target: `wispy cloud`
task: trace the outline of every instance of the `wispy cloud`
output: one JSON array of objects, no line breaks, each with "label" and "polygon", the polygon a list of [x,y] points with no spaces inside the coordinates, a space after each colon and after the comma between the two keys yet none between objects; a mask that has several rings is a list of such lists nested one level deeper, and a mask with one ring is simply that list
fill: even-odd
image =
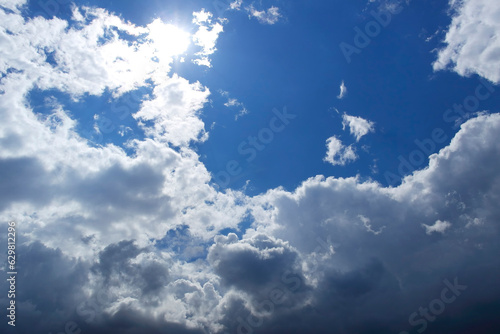
[{"label": "wispy cloud", "polygon": [[240,10],[243,2],[242,0],[236,0],[231,3],[230,4],[229,8],[232,10]]},{"label": "wispy cloud", "polygon": [[347,92],[347,87],[345,85],[344,81],[342,81],[340,87],[340,92],[338,96],[337,97],[338,99],[342,99],[346,96],[348,91]]},{"label": "wispy cloud", "polygon": [[435,224],[430,226],[425,224],[422,224],[423,227],[425,227],[426,233],[427,234],[429,235],[435,232],[439,233],[443,233],[452,226],[449,222],[445,221],[438,220],[434,223]]},{"label": "wispy cloud", "polygon": [[272,6],[266,10],[258,11],[260,10],[255,9],[253,5],[248,6],[246,9],[249,14],[249,17],[252,17],[257,19],[260,23],[265,24],[273,25],[273,24],[277,23],[282,16],[279,11],[279,9],[280,8]]},{"label": "wispy cloud", "polygon": [[233,108],[234,107],[239,109],[239,111],[235,116],[235,120],[237,120],[241,117],[249,113],[249,112],[243,103],[239,101],[235,98],[231,98],[229,95],[229,92],[220,90],[219,93],[223,96],[227,98],[227,102],[224,103],[224,107],[225,106],[229,108]]}]

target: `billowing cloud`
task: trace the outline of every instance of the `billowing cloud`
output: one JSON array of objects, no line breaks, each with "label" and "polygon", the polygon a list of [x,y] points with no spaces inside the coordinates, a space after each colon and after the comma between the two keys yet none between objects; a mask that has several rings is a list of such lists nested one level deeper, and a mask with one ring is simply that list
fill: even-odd
[{"label": "billowing cloud", "polygon": [[204,123],[198,118],[197,114],[206,102],[210,92],[198,82],[191,84],[185,79],[174,75],[163,83],[155,87],[153,91],[153,99],[144,102],[140,110],[132,116],[143,122],[150,121],[154,121],[154,127],[145,127],[145,133],[159,140],[171,143],[176,146],[184,146],[190,143],[190,141],[205,140],[207,136],[204,129]]},{"label": "billowing cloud", "polygon": [[[500,147],[499,143],[500,115],[494,115],[477,117],[465,123],[450,145],[431,157],[429,167],[406,177],[402,185],[395,188],[385,188],[376,182],[366,181],[362,182],[357,178],[324,178],[319,176],[309,179],[293,192],[275,189],[255,199],[263,206],[255,211],[257,222],[256,233],[266,233],[287,241],[304,259],[304,275],[315,288],[311,295],[313,309],[303,308],[298,312],[272,319],[264,333],[307,330],[314,322],[317,333],[327,333],[335,329],[341,331],[382,333],[420,330],[428,327],[431,332],[452,332],[461,328],[474,328],[475,318],[468,313],[483,307],[487,310],[481,317],[483,323],[492,323],[492,314],[500,305],[490,303],[491,295],[500,296],[500,289],[483,286],[482,275],[489,281],[494,281],[499,272],[494,254],[497,249],[499,211],[495,204],[500,194],[500,175],[495,167],[499,162]],[[428,307],[442,290],[451,291],[447,284],[457,287],[454,304],[446,305],[446,317],[432,314],[432,322],[418,312],[420,306]],[[459,324],[449,319],[459,315],[462,319]],[[421,224],[429,226],[431,231],[447,233],[430,233]],[[336,252],[329,252],[327,245],[331,245]],[[290,324],[294,316],[301,320]],[[472,266],[481,273],[470,271]],[[480,220],[481,225],[470,225]],[[360,312],[351,318],[352,312]],[[478,289],[469,294],[471,288]]]},{"label": "billowing cloud", "polygon": [[[240,213],[230,219],[211,216],[222,210],[231,210],[238,196],[220,194],[209,185],[211,176],[189,145],[193,142],[205,140],[208,136],[198,115],[210,92],[198,82],[190,83],[185,79],[169,73],[177,45],[171,45],[177,37],[174,27],[157,20],[145,27],[134,26],[103,10],[92,8],[74,8],[85,19],[73,25],[59,18],[48,20],[41,17],[26,19],[19,14],[0,10],[3,26],[1,42],[3,55],[0,67],[3,76],[0,83],[3,96],[0,102],[1,165],[8,182],[3,183],[13,195],[0,204],[5,221],[16,219],[35,239],[44,240],[45,246],[56,246],[74,255],[94,252],[83,240],[93,240],[95,249],[136,236],[144,244],[153,237],[161,238],[169,230],[190,221],[192,234],[211,239],[220,226],[235,227],[246,210],[240,207]],[[110,108],[121,113],[125,109],[145,132],[145,139],[131,139],[125,144],[134,153],[129,155],[120,147],[100,142],[95,147],[77,132],[77,124],[61,101],[52,98],[46,114],[36,114],[25,100],[33,88],[42,91],[56,89],[83,103],[86,94],[99,96],[106,91],[112,92]],[[140,87],[147,88],[152,94],[143,96],[137,111],[117,100],[122,96]],[[99,120],[94,110],[89,110],[93,118]]]},{"label": "billowing cloud", "polygon": [[[383,333],[420,330],[428,327],[428,332],[480,332],[480,324],[498,328],[500,260],[498,243],[500,214],[500,115],[484,113],[466,121],[448,146],[429,157],[429,166],[406,176],[399,187],[384,187],[371,179],[313,176],[291,191],[280,187],[252,197],[233,190],[219,191],[211,185],[211,177],[192,145],[207,139],[200,113],[211,92],[201,84],[170,73],[172,63],[184,44],[173,37],[163,46],[155,32],[174,33],[176,29],[159,20],[143,27],[135,26],[106,11],[93,8],[75,8],[75,21],[22,17],[13,0],[1,2],[10,11],[1,9],[0,112],[0,231],[6,231],[6,221],[17,221],[19,289],[16,302],[20,316],[16,333],[65,332],[72,328],[87,333],[247,333],[360,332]],[[92,95],[115,103],[118,98],[141,88],[148,90],[130,117],[145,134],[142,138],[131,138],[123,148],[112,144],[92,144],[78,132],[78,122],[66,104],[49,93],[54,90],[65,93],[77,104]],[[336,136],[327,140],[327,161],[341,165],[356,159],[353,146],[345,146]],[[372,130],[374,123],[344,114],[344,120],[357,140]],[[29,95],[35,88],[51,97],[43,115],[30,106]],[[207,11],[195,15],[195,29],[211,22]],[[6,253],[0,256],[2,276],[6,277]],[[84,110],[93,124],[97,110]],[[1,237],[0,249],[7,250],[7,238]],[[8,291],[8,281],[2,280],[0,290]],[[0,295],[0,304],[7,305],[6,294]]]},{"label": "billowing cloud", "polygon": [[433,63],[434,70],[452,69],[462,76],[468,76],[474,73],[478,74],[496,83],[500,82],[500,4],[494,0],[466,0],[460,1],[454,0],[450,0],[451,11],[455,13],[451,24],[447,32],[444,42],[446,46],[439,50],[437,60]]}]

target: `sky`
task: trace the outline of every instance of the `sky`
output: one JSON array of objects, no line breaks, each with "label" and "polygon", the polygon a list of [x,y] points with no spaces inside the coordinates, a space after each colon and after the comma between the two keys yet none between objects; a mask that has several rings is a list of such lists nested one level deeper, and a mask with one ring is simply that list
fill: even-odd
[{"label": "sky", "polygon": [[[499,333],[500,304],[500,229],[500,3],[495,0],[335,0],[331,1],[235,0],[83,0],[0,0],[0,304],[3,311],[0,333],[86,334],[133,333],[247,334],[304,333],[332,334]],[[11,279],[8,250],[15,250],[15,285]],[[15,228],[15,249],[8,238]]]}]

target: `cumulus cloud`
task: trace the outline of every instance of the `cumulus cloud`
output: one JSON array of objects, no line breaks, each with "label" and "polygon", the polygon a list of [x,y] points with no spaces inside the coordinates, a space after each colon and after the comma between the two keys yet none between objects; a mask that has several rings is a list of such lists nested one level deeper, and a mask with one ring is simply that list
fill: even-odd
[{"label": "cumulus cloud", "polygon": [[494,0],[466,0],[462,1],[450,0],[451,11],[454,13],[451,25],[448,29],[444,42],[446,46],[439,50],[437,60],[433,63],[434,70],[441,70],[450,68],[462,76],[468,76],[475,73],[488,79],[493,82],[500,83],[500,4]]},{"label": "cumulus cloud", "polygon": [[327,151],[324,161],[329,163],[333,165],[339,165],[343,166],[350,162],[355,161],[358,157],[352,145],[346,146],[336,137],[334,136],[327,139],[326,143]]},{"label": "cumulus cloud", "polygon": [[132,116],[143,122],[150,121],[154,121],[154,127],[147,126],[144,128],[146,133],[152,137],[161,141],[169,142],[176,146],[184,146],[188,144],[192,141],[205,140],[207,137],[204,128],[204,123],[199,119],[197,114],[207,101],[210,91],[198,82],[190,84],[187,80],[174,74],[171,78],[165,79],[166,82],[156,86],[153,91],[153,99],[144,102],[140,110]]},{"label": "cumulus cloud", "polygon": [[[333,329],[361,332],[369,330],[379,333],[410,331],[416,328],[408,325],[408,317],[422,305],[428,305],[445,286],[443,282],[447,274],[450,281],[457,275],[459,283],[480,289],[473,294],[461,294],[462,300],[452,307],[447,307],[448,314],[453,317],[462,314],[463,323],[457,325],[443,319],[432,324],[447,333],[459,328],[474,326],[475,320],[467,314],[466,308],[474,304],[497,310],[499,305],[489,305],[489,293],[500,296],[500,289],[483,288],[481,275],[491,282],[498,273],[495,267],[499,261],[492,256],[497,247],[499,210],[494,203],[499,196],[500,178],[497,168],[500,149],[497,130],[500,126],[500,115],[479,116],[465,123],[450,145],[431,157],[429,167],[406,177],[402,185],[395,188],[385,188],[375,182],[367,181],[362,182],[357,178],[324,178],[319,176],[309,179],[293,192],[275,189],[255,199],[262,206],[255,209],[258,233],[265,232],[286,241],[301,254],[304,261],[304,275],[317,293],[310,293],[315,311],[300,310],[300,320],[292,326],[287,324],[299,312],[277,318],[268,326],[276,331],[305,330],[314,321],[320,333],[328,333]],[[323,250],[323,256],[317,256],[318,236],[328,237],[335,248],[334,255]],[[422,224],[430,226],[431,230],[447,232],[428,235]],[[469,261],[475,261],[474,270],[480,270],[482,274],[470,272]],[[355,311],[360,313],[350,322],[348,315]],[[482,221],[481,225],[470,227],[471,221]],[[491,317],[484,315],[483,321],[492,323]],[[461,199],[462,205],[457,205],[451,198]]]},{"label": "cumulus cloud", "polygon": [[345,131],[345,127],[348,126],[351,134],[356,138],[356,141],[358,141],[364,136],[371,132],[375,131],[374,127],[374,123],[357,116],[347,115],[345,112],[342,117],[343,119],[343,128]]},{"label": "cumulus cloud", "polygon": [[[78,24],[61,19],[24,18],[18,12],[1,10],[0,104],[0,230],[6,231],[6,221],[17,221],[19,282],[18,309],[23,316],[17,332],[63,332],[68,322],[87,333],[182,333],[287,332],[291,333],[372,332],[388,333],[408,330],[408,316],[438,297],[445,279],[471,287],[431,325],[443,332],[470,331],[478,334],[477,324],[488,324],[497,329],[500,292],[497,282],[500,274],[498,235],[500,188],[500,115],[482,114],[465,122],[449,145],[430,157],[428,167],[406,176],[399,187],[387,188],[369,179],[314,176],[290,191],[280,187],[252,197],[237,191],[218,192],[210,183],[211,177],[191,144],[207,139],[200,113],[211,91],[200,84],[170,73],[171,64],[182,46],[172,49],[159,44],[156,32],[173,33],[175,29],[159,20],[142,27],[133,25],[108,12],[93,8],[78,8]],[[88,95],[101,96],[108,90],[112,101],[141,87],[150,89],[131,117],[145,133],[145,137],[128,141],[129,153],[114,144],[91,145],[77,130],[77,122],[64,102],[53,98],[45,115],[38,114],[29,104],[29,92],[57,90],[83,103]],[[327,139],[327,162],[343,165],[357,158],[353,148],[334,137]],[[344,120],[357,140],[373,130],[373,123],[344,114]],[[195,30],[210,23],[210,15],[203,11],[195,16]],[[6,249],[7,238],[0,238],[0,249]],[[0,290],[8,291],[7,281],[1,281]],[[0,263],[6,264],[6,253],[0,254]],[[1,295],[0,304],[8,303],[6,295]],[[90,119],[97,112],[88,109]]]},{"label": "cumulus cloud", "polygon": [[211,23],[213,14],[209,12],[204,9],[200,10],[202,11],[197,12],[193,12],[193,18],[192,22],[197,25],[202,25],[205,23]]},{"label": "cumulus cloud", "polygon": [[[1,10],[3,30],[1,70],[3,75],[0,83],[4,98],[0,101],[1,165],[11,183],[5,183],[15,195],[2,202],[3,218],[19,220],[33,238],[43,240],[47,246],[58,246],[64,251],[85,254],[93,252],[81,239],[92,237],[97,247],[136,236],[147,244],[152,236],[160,238],[170,229],[190,221],[192,234],[212,238],[220,226],[235,227],[245,210],[228,221],[225,216],[214,217],[219,210],[231,210],[238,196],[219,194],[209,185],[210,174],[189,145],[194,141],[203,141],[208,137],[198,116],[210,92],[198,82],[191,83],[176,75],[169,75],[175,49],[169,49],[171,35],[177,33],[170,25],[157,20],[145,27],[134,26],[103,10],[92,8],[76,8],[86,20],[75,25],[58,18],[47,20],[41,17],[26,19],[18,14]],[[135,111],[124,105],[133,115],[146,134],[146,138],[130,140],[127,144],[133,154],[129,155],[121,148],[112,144],[93,146],[77,132],[77,124],[61,101],[54,100],[44,115],[34,113],[25,99],[33,88],[42,91],[54,89],[67,93],[76,101],[85,99],[85,93],[98,96],[107,90],[112,92],[112,104],[122,95],[139,87],[148,87],[152,92]],[[34,181],[22,187],[22,179]],[[201,207],[190,201],[203,203]],[[146,229],[148,236],[139,232]],[[205,221],[214,221],[206,226]]]},{"label": "cumulus cloud", "polygon": [[198,30],[192,37],[195,44],[201,47],[201,50],[194,55],[199,57],[193,60],[194,63],[201,66],[211,67],[211,63],[209,57],[212,54],[216,51],[216,42],[219,36],[219,34],[223,32],[223,28],[222,24],[218,22],[212,23],[212,14],[203,9],[199,12],[193,12],[193,23],[199,26]]},{"label": "cumulus cloud", "polygon": [[215,238],[215,243],[210,249],[208,255],[208,259],[213,267],[216,274],[223,280],[223,285],[232,286],[244,292],[252,295],[257,294],[265,285],[274,284],[280,279],[282,274],[287,270],[297,270],[299,265],[297,252],[285,242],[280,240],[276,240],[265,235],[255,235],[250,238],[239,241],[237,235],[232,233],[227,236],[219,236]]}]

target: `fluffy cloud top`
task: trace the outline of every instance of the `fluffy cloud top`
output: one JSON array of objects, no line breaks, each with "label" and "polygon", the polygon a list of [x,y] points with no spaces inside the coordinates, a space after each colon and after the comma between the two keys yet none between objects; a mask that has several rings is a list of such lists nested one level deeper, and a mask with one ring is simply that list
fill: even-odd
[{"label": "fluffy cloud top", "polygon": [[[361,182],[356,178],[341,179],[317,177],[309,179],[293,192],[278,189],[271,190],[260,198],[261,203],[272,203],[273,215],[266,211],[261,211],[259,217],[263,224],[258,233],[267,232],[286,241],[301,254],[304,262],[302,273],[315,288],[311,305],[326,318],[315,318],[316,313],[302,309],[299,321],[292,326],[287,324],[294,316],[275,318],[269,326],[279,331],[306,329],[314,321],[321,328],[349,329],[356,332],[370,331],[378,333],[412,331],[407,318],[422,305],[427,305],[437,296],[430,290],[441,291],[446,275],[457,275],[459,283],[479,289],[472,294],[463,294],[460,306],[448,307],[450,314],[456,314],[472,303],[487,303],[489,292],[499,296],[500,290],[487,288],[482,285],[480,276],[485,275],[487,281],[492,281],[499,271],[487,263],[496,262],[491,252],[498,248],[496,242],[500,212],[494,203],[499,198],[500,176],[495,167],[499,162],[500,145],[497,139],[500,116],[496,114],[473,119],[465,123],[450,145],[431,157],[428,167],[407,177],[401,187],[385,188],[374,182]],[[437,320],[443,333],[462,326],[471,330],[472,317],[462,313],[463,321],[459,324]],[[470,261],[476,261],[474,268],[484,268],[481,275],[470,271]],[[355,310],[360,313],[351,322],[345,318]],[[488,221],[488,225],[469,225],[475,221]],[[332,245],[336,252],[330,253],[323,245]],[[263,223],[272,216],[273,224]],[[478,257],[474,254],[477,250],[482,254]],[[385,318],[388,322],[381,323],[380,318]],[[422,223],[430,227],[425,230]]]},{"label": "fluffy cloud top", "polygon": [[450,4],[455,14],[446,35],[444,42],[446,45],[443,49],[439,50],[438,58],[433,65],[435,70],[442,70],[447,68],[451,68],[461,75],[468,76],[474,73],[478,74],[496,83],[500,83],[500,12],[498,6],[498,2],[494,0],[466,0],[460,1],[454,0],[450,0]]},{"label": "fluffy cloud top", "polygon": [[[178,38],[176,28],[157,19],[145,27],[134,26],[103,10],[92,8],[75,8],[85,20],[71,26],[69,22],[58,18],[48,20],[40,17],[25,19],[19,14],[0,10],[2,18],[0,70],[3,76],[0,83],[3,96],[0,106],[2,148],[1,165],[12,189],[17,194],[2,202],[4,220],[17,219],[35,239],[43,239],[46,245],[57,246],[66,251],[93,252],[80,238],[94,240],[96,248],[137,235],[144,242],[155,236],[161,238],[171,228],[183,224],[201,213],[199,230],[191,229],[192,234],[204,233],[208,228],[215,233],[215,225],[236,226],[239,218],[228,224],[227,218],[211,219],[212,215],[237,198],[216,193],[209,185],[210,175],[189,145],[194,141],[201,141],[207,138],[203,122],[197,117],[210,92],[198,82],[190,83],[185,79],[169,73],[173,56],[178,50],[172,41]],[[50,104],[48,115],[35,114],[26,101],[27,96],[33,88],[43,91],[54,89],[67,93],[76,100],[85,98],[85,94],[101,96],[105,91],[113,92],[111,108],[118,107],[118,97],[140,87],[152,88],[151,96],[146,96],[133,116],[146,135],[145,140],[132,140],[127,144],[134,153],[128,156],[122,148],[112,145],[93,147],[76,131],[77,123],[57,100]],[[191,201],[203,203],[203,211],[189,211]],[[119,107],[133,113],[128,104]],[[25,187],[21,185],[23,179],[32,181]],[[215,221],[204,227],[206,219]],[[147,235],[138,232],[146,227]],[[39,196],[27,195],[34,190]]]}]

